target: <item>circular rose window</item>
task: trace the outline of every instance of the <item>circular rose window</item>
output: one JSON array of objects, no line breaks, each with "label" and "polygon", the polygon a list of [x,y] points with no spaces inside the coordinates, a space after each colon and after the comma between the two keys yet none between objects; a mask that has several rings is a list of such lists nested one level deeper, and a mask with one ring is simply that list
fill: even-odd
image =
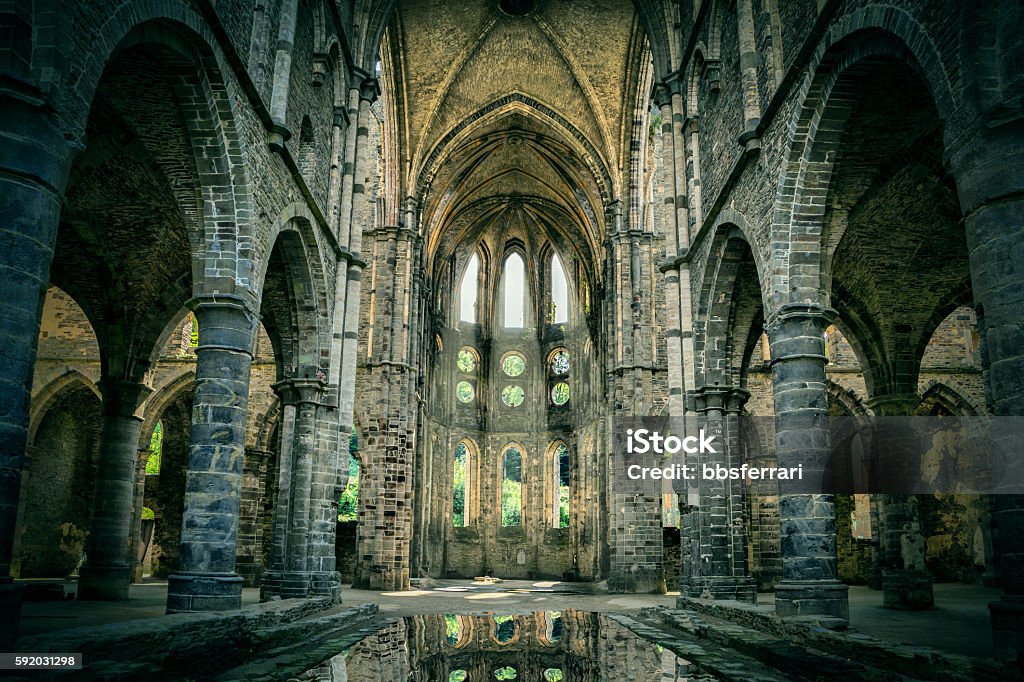
[{"label": "circular rose window", "polygon": [[563,350],[559,350],[552,355],[550,365],[552,373],[559,375],[564,375],[568,373],[570,368],[569,356],[567,352]]},{"label": "circular rose window", "polygon": [[524,401],[525,397],[525,393],[523,388],[519,386],[506,386],[502,391],[501,397],[503,402],[508,406],[513,407],[519,407]]},{"label": "circular rose window", "polygon": [[456,395],[459,400],[464,403],[469,403],[473,400],[475,392],[472,384],[466,381],[462,381],[457,384],[456,389]]},{"label": "circular rose window", "polygon": [[465,373],[473,373],[476,367],[476,358],[474,353],[470,349],[464,348],[459,351],[457,359],[457,366],[459,370]]},{"label": "circular rose window", "polygon": [[513,352],[505,355],[502,359],[501,366],[505,374],[511,377],[515,377],[519,376],[525,371],[526,361],[524,356],[518,353]]}]

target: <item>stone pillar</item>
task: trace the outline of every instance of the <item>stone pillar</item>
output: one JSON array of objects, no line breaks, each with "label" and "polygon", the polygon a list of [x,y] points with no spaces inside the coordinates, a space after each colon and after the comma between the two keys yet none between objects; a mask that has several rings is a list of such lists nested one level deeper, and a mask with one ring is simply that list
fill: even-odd
[{"label": "stone pillar", "polygon": [[131,563],[129,546],[134,508],[138,446],[142,419],[134,414],[151,389],[143,384],[112,378],[102,378],[100,384],[103,400],[103,419],[92,515],[86,552],[88,561],[81,571],[78,586],[78,599],[123,600],[128,599],[128,588],[131,581]]},{"label": "stone pillar", "polygon": [[[776,453],[779,468],[802,465],[805,481],[823,474],[830,456],[825,364],[824,332],[834,317],[834,311],[812,304],[786,304],[773,314],[768,323],[776,419]],[[792,481],[780,481],[780,525],[783,580],[775,587],[776,611],[779,616],[827,616],[848,620],[848,587],[837,580],[836,532],[833,494],[793,494]]]},{"label": "stone pillar", "polygon": [[189,301],[198,321],[199,333],[189,458],[178,571],[168,577],[167,613],[240,609],[242,580],[236,573],[236,550],[251,361],[256,317],[240,297],[222,294],[210,294]]},{"label": "stone pillar", "polygon": [[[654,367],[651,351],[653,330],[651,292],[644,286],[654,265],[651,257],[652,233],[624,228],[622,201],[615,200],[606,207],[606,224],[610,226],[607,241],[606,287],[608,348],[609,411],[612,416],[631,417],[649,415],[653,412],[651,386]],[[661,498],[638,489],[632,492],[618,490],[610,492],[608,590],[614,592],[648,592],[665,591]],[[611,467],[611,429],[617,427],[612,419],[606,426],[609,439],[608,460]]]},{"label": "stone pillar", "polygon": [[[371,310],[370,321],[372,332],[367,343],[367,358],[360,383],[364,420],[361,424],[367,436],[360,449],[361,468],[360,477],[359,521],[357,533],[358,560],[355,583],[361,587],[383,590],[405,590],[410,586],[412,521],[415,501],[414,484],[418,411],[416,388],[417,373],[411,353],[404,321],[415,313],[411,303],[420,299],[414,293],[418,276],[422,240],[413,226],[383,226],[365,233],[372,240]],[[347,397],[343,386],[341,414],[347,413]],[[346,345],[350,337],[346,323]],[[352,357],[346,350],[345,363]]]},{"label": "stone pillar", "polygon": [[150,453],[148,449],[137,450],[135,476],[133,512],[131,523],[131,532],[129,544],[129,558],[131,569],[131,583],[138,583],[142,581],[144,575],[143,558],[138,558],[138,549],[140,545],[142,536],[142,511],[144,506],[146,467]]},{"label": "stone pillar", "polygon": [[263,576],[262,549],[263,527],[263,508],[264,498],[262,481],[266,475],[266,466],[270,455],[268,451],[251,448],[246,448],[243,469],[243,477],[240,498],[239,525],[237,556],[237,572],[243,579],[244,587],[256,587],[260,585]]},{"label": "stone pillar", "polygon": [[[316,425],[317,409],[325,387],[324,383],[316,379],[291,378],[273,385],[282,402],[283,425],[282,435],[290,441],[282,444],[278,494],[274,512],[271,568],[266,574],[261,593],[263,601],[277,595],[283,598],[304,598],[312,593],[312,579],[309,561],[309,551],[314,487],[314,460],[316,456]],[[334,479],[330,483],[330,491],[334,492]]]},{"label": "stone pillar", "polygon": [[[883,520],[879,538],[879,550],[881,561],[881,586],[883,593],[883,606],[894,609],[917,610],[934,607],[932,583],[925,565],[925,541],[921,533],[917,496],[882,494],[879,501]],[[887,451],[900,450],[908,432],[889,422],[886,417],[912,416],[919,402],[917,394],[878,396],[866,404],[880,420],[877,424],[875,444],[883,448],[877,453],[878,461],[886,461]],[[909,458],[898,455],[889,458],[889,462],[907,462]],[[898,475],[908,472],[892,472]],[[913,448],[912,440],[907,447]]]},{"label": "stone pillar", "polygon": [[[948,162],[956,183],[962,211],[971,271],[972,291],[985,345],[982,355],[988,358],[987,396],[995,416],[1024,415],[1024,262],[1019,255],[1024,239],[1024,122],[998,109],[1001,120],[979,122],[975,129],[964,132],[947,145]],[[1024,653],[1024,495],[997,494],[994,499],[993,523],[999,570],[1005,594],[1001,600],[990,604],[996,658],[1017,659]],[[1020,470],[1007,473],[1005,481],[1019,481],[1024,474]],[[1024,468],[1024,462],[1018,458],[1012,465]]]},{"label": "stone pillar", "polygon": [[8,80],[0,97],[0,227],[3,231],[3,247],[0,251],[0,365],[0,649],[12,651],[20,614],[21,596],[10,575],[10,571],[29,417],[32,381],[40,320],[61,210],[62,197],[74,149],[44,109],[42,98],[27,85]]},{"label": "stone pillar", "polygon": [[[684,596],[736,600],[752,603],[756,601],[756,586],[747,569],[745,530],[743,510],[743,481],[701,480],[696,528],[698,557],[694,557],[686,585],[680,585]],[[743,390],[716,386],[702,388],[693,392],[692,399],[696,411],[700,416],[696,423],[720,445],[716,453],[704,453],[697,461],[698,466],[739,466],[741,457],[738,416],[750,394]]]}]

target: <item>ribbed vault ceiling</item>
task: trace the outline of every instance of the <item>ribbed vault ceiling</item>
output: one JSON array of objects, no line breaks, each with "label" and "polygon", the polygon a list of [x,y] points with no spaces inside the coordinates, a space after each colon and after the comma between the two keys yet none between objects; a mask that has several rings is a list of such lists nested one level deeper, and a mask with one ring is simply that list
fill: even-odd
[{"label": "ribbed vault ceiling", "polygon": [[421,224],[431,254],[442,257],[464,238],[486,224],[516,216],[517,225],[545,225],[562,233],[585,256],[593,259],[604,236],[604,204],[621,193],[639,87],[649,87],[643,77],[651,59],[632,4],[618,0],[536,0],[535,9],[525,16],[509,16],[500,10],[498,0],[468,0],[456,3],[407,0],[399,3],[382,49],[389,135],[387,156],[400,170],[391,177],[402,186],[401,194],[421,200]]}]

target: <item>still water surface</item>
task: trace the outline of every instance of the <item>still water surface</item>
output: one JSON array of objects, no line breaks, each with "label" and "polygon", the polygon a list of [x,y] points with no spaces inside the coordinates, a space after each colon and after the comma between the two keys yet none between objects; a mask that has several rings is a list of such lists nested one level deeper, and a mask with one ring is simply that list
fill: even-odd
[{"label": "still water surface", "polygon": [[697,666],[653,642],[642,638],[607,614],[571,610],[522,614],[433,614],[406,617],[385,622],[376,631],[293,679],[331,682],[487,682],[510,680],[518,682],[590,682],[603,680],[649,682],[711,681],[715,677],[701,673]]}]

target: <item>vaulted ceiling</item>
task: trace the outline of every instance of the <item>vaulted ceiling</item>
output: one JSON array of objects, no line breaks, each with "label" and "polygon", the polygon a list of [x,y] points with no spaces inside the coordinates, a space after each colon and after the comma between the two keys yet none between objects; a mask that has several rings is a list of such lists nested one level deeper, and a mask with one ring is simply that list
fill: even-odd
[{"label": "vaulted ceiling", "polygon": [[468,0],[461,2],[400,0],[382,46],[386,127],[385,156],[396,169],[389,177],[400,188],[394,199],[412,195],[421,201],[421,224],[431,251],[445,250],[459,239],[447,231],[467,234],[511,211],[527,210],[534,223],[562,233],[586,255],[593,256],[603,238],[605,204],[619,196],[627,181],[634,122],[650,87],[650,54],[632,3],[617,0]]}]

